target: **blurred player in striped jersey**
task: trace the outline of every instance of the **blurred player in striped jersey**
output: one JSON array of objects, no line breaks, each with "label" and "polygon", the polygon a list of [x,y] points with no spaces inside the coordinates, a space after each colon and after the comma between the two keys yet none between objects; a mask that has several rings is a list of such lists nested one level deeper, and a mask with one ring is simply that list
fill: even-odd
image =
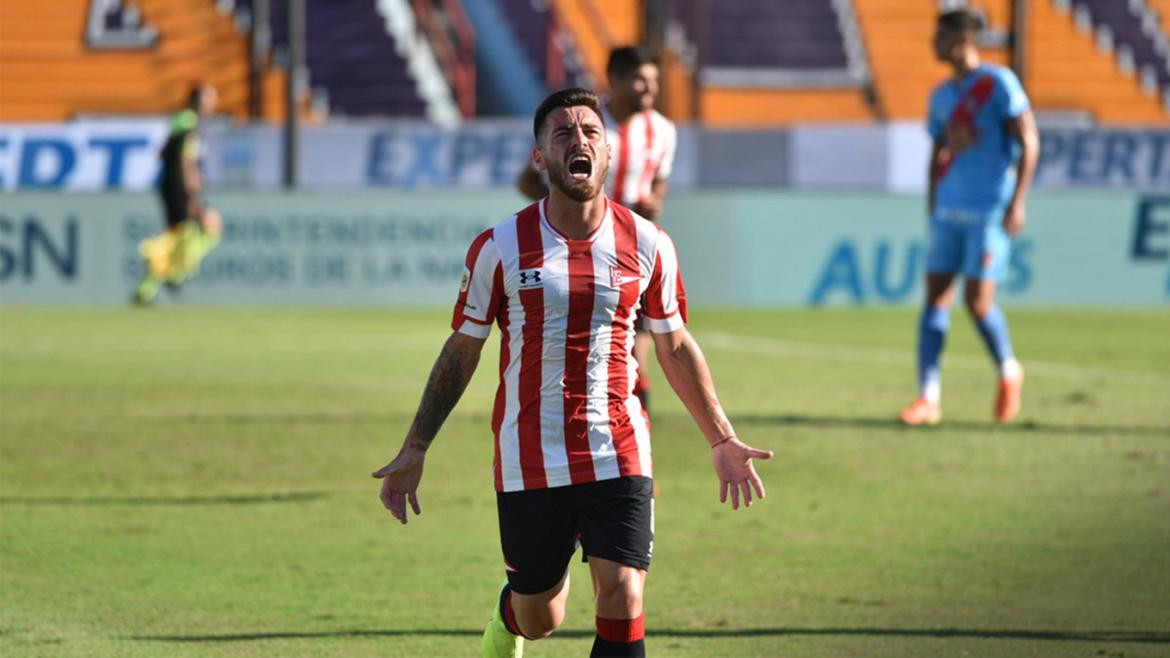
[{"label": "blurred player in striped jersey", "polygon": [[189,95],[187,106],[173,117],[170,134],[160,154],[161,172],[158,187],[163,206],[166,230],[159,235],[142,241],[139,248],[144,261],[144,274],[133,296],[134,304],[145,305],[152,302],[161,286],[166,285],[175,290],[185,281],[196,274],[204,257],[219,242],[222,226],[219,214],[205,204],[203,197],[203,174],[201,168],[201,144],[198,131],[200,120],[214,114],[218,99],[217,89],[209,84],[195,86]]},{"label": "blurred player in striped jersey", "polygon": [[603,185],[611,157],[599,100],[593,92],[571,88],[550,95],[535,113],[533,161],[551,181],[550,195],[479,235],[470,247],[452,322],[453,330],[430,374],[417,415],[396,457],[373,475],[382,479],[381,500],[397,520],[407,523],[407,503],[419,514],[417,493],[427,450],[471,378],[493,323],[501,333],[499,384],[491,422],[495,442],[493,470],[506,582],[481,643],[484,656],[519,656],[525,639],[545,638],[563,622],[569,585],[568,565],[579,544],[588,560],[596,596],[595,656],[644,656],[643,590],[654,539],[650,434],[631,384],[636,369],[631,358],[634,318],[642,310],[666,377],[697,422],[711,449],[722,502],[730,495],[733,509],[765,494],[751,460],[771,458],[771,453],[742,444],[720,405],[703,353],[686,329],[685,292],[674,246],[668,235],[657,226],[606,197]]},{"label": "blurred player in striped jersey", "polygon": [[1014,354],[1005,316],[995,302],[995,291],[1008,270],[1012,237],[1024,227],[1026,199],[1036,167],[1040,143],[1028,99],[1016,76],[1009,69],[982,63],[975,43],[983,20],[965,9],[940,15],[933,44],[937,58],[950,65],[955,75],[935,88],[930,99],[928,126],[933,142],[929,176],[929,244],[927,256],[926,301],[919,326],[918,345],[919,394],[913,403],[901,412],[901,420],[908,425],[933,424],[941,420],[941,356],[947,332],[955,278],[960,274],[965,278],[964,299],[998,371],[999,380],[993,415],[1000,422],[1010,422],[1019,412],[1024,373]]},{"label": "blurred player in striped jersey", "polygon": [[[653,59],[641,48],[629,46],[612,49],[607,65],[609,96],[601,106],[613,155],[613,164],[605,187],[609,197],[652,221],[657,221],[665,203],[677,142],[677,132],[673,123],[654,108],[659,90],[659,69]],[[649,408],[649,379],[646,370],[652,338],[639,324],[633,355],[639,365],[635,390],[645,410]],[[517,185],[521,192],[533,200],[544,198],[548,193],[548,186],[540,172],[530,165],[520,175]]]}]

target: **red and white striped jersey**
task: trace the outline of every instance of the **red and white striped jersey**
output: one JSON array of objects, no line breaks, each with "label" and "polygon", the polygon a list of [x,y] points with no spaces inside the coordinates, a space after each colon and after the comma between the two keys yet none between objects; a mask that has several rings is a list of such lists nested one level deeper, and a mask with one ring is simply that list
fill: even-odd
[{"label": "red and white striped jersey", "polygon": [[607,127],[607,137],[612,149],[612,157],[606,187],[609,198],[629,207],[634,207],[649,195],[654,180],[668,178],[672,170],[677,140],[677,132],[673,123],[654,109],[636,113],[629,117],[624,124],[618,125],[603,104],[604,120]]},{"label": "red and white striped jersey", "polygon": [[641,308],[646,329],[665,334],[683,326],[687,317],[685,293],[673,242],[657,225],[610,201],[602,224],[588,239],[570,240],[555,229],[545,217],[546,198],[479,235],[470,246],[451,328],[470,336],[486,338],[494,322],[501,331],[499,382],[492,418],[495,441],[494,476],[496,491],[540,489],[636,475],[652,476],[649,430],[638,398],[631,393],[637,369],[632,355],[635,316]]}]

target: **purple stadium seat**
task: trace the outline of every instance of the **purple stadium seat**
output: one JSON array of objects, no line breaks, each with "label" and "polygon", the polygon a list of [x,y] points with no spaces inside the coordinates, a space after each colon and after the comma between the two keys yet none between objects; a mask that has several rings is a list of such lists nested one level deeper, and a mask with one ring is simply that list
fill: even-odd
[{"label": "purple stadium seat", "polygon": [[794,69],[798,70],[843,69],[848,65],[844,41],[838,23],[838,18],[831,0],[737,0],[733,2],[696,4],[683,0],[672,3],[672,18],[684,25],[691,39],[706,40],[706,62],[711,67],[762,69]]},{"label": "purple stadium seat", "polygon": [[532,0],[497,0],[497,4],[506,16],[521,47],[542,78],[547,80],[548,68],[548,42],[551,19],[549,9],[539,10],[533,5]]},{"label": "purple stadium seat", "polygon": [[[407,62],[397,54],[393,40],[386,32],[384,18],[376,9],[375,0],[306,0],[306,62],[312,87],[326,89],[331,114],[360,117],[379,116],[422,117],[425,113],[425,105],[417,93],[413,79],[407,74]],[[274,47],[287,47],[287,0],[271,0],[271,29]],[[251,7],[251,0],[236,0],[237,10]]]},{"label": "purple stadium seat", "polygon": [[535,3],[531,0],[495,0],[508,22],[514,35],[541,78],[551,89],[575,84],[585,85],[584,72],[573,58],[565,58],[564,65],[560,71],[549,71],[549,58],[550,38],[556,27],[555,18],[547,3]]},{"label": "purple stadium seat", "polygon": [[1107,26],[1111,30],[1117,46],[1126,45],[1132,52],[1135,66],[1139,69],[1148,66],[1153,69],[1160,89],[1170,89],[1170,71],[1165,53],[1160,53],[1154,40],[1143,31],[1140,17],[1130,10],[1129,3],[1121,0],[1079,0],[1077,4],[1088,8],[1094,26]]}]

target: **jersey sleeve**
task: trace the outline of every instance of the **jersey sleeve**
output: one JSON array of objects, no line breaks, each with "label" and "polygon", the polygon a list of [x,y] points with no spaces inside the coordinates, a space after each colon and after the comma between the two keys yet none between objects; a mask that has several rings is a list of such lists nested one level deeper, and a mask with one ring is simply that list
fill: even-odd
[{"label": "jersey sleeve", "polygon": [[643,295],[643,311],[645,327],[655,333],[669,333],[683,327],[687,320],[686,294],[675,248],[669,236],[660,229],[654,264],[649,284]]},{"label": "jersey sleeve", "polygon": [[502,262],[497,248],[492,238],[494,232],[489,229],[477,237],[472,243],[468,251],[452,318],[452,330],[477,338],[487,338],[504,299]]},{"label": "jersey sleeve", "polygon": [[1003,69],[998,77],[999,81],[999,94],[1003,115],[1009,118],[1015,118],[1020,116],[1030,109],[1030,103],[1021,83],[1015,73],[1008,69]]},{"label": "jersey sleeve", "polygon": [[664,146],[663,156],[661,161],[654,176],[654,180],[664,180],[668,179],[672,172],[675,155],[677,147],[677,130],[674,124],[668,120],[663,120],[664,128],[663,134]]}]

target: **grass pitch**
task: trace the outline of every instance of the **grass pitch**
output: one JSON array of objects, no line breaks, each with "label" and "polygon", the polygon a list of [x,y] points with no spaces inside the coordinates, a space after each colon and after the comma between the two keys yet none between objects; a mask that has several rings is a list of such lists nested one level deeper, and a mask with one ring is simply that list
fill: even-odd
[{"label": "grass pitch", "polygon": [[[491,484],[488,414],[495,384],[495,335],[469,391],[431,450],[420,495],[424,514],[402,528],[380,507],[370,473],[395,453],[446,331],[447,313],[367,310],[44,310],[17,308],[0,311],[0,654],[18,656],[472,656],[503,576]],[[778,453],[759,467],[768,488],[767,500],[745,512],[719,505],[708,449],[659,374],[654,386],[655,460],[659,486],[656,551],[647,590],[648,650],[656,656],[1170,656],[1170,311],[1048,312],[1013,310],[1008,314],[1028,377],[1021,420],[1008,428],[990,423],[994,377],[973,331],[957,315],[944,365],[944,424],[934,429],[901,429],[891,420],[913,394],[913,311],[721,312],[699,308],[690,326],[708,354],[724,404],[745,440]],[[593,621],[587,571],[575,561],[568,622],[553,638],[527,646],[529,657],[588,655]]]}]

